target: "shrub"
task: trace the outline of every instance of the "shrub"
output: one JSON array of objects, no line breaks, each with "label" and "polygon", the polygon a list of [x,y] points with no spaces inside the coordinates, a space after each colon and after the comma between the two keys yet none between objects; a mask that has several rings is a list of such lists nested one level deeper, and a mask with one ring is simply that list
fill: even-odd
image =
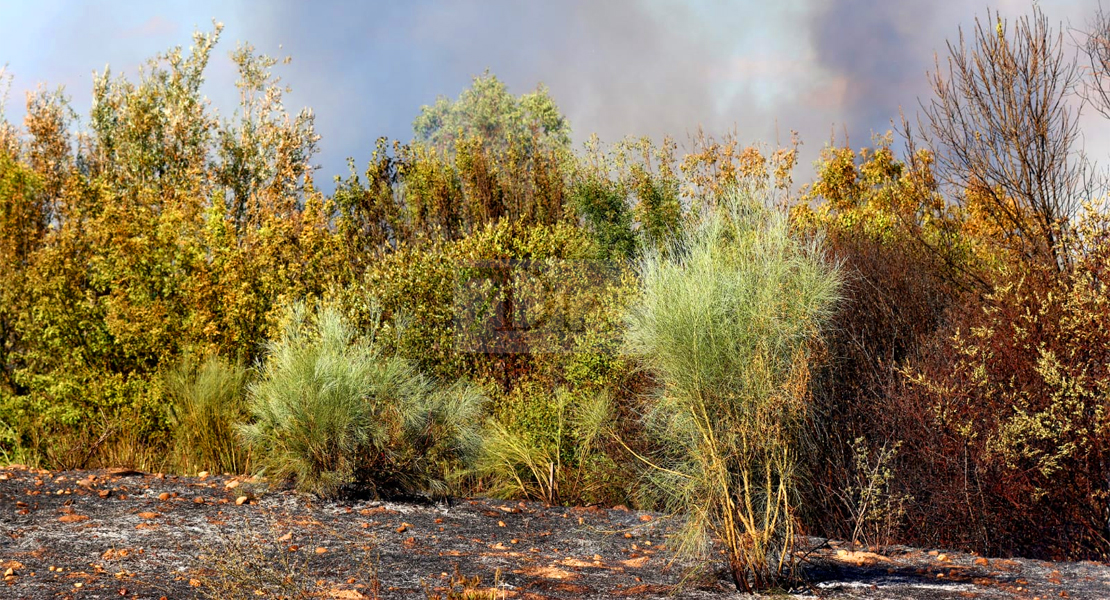
[{"label": "shrub", "polygon": [[1057,558],[1104,558],[1110,550],[1106,524],[1110,514],[1110,473],[1106,448],[1110,440],[1110,414],[1105,401],[1110,379],[1105,350],[1110,344],[1110,298],[1103,282],[1110,271],[1110,250],[1103,239],[1089,241],[1090,254],[1081,257],[1062,275],[1054,264],[1038,264],[1015,270],[982,299],[969,299],[908,370],[908,383],[896,400],[919,414],[917,427],[906,429],[907,460],[901,470],[909,475],[904,483],[920,501],[911,507],[907,539],[933,541],[986,553]]},{"label": "shrub", "polygon": [[291,118],[281,107],[281,89],[271,71],[276,62],[244,48],[234,54],[243,91],[241,111],[223,121],[208,108],[199,89],[220,28],[208,34],[196,34],[192,50],[174,49],[153,59],[133,81],[104,72],[93,79],[93,107],[86,133],[77,133],[76,116],[61,92],[38,92],[29,98],[25,128],[10,147],[7,126],[0,166],[0,386],[4,387],[3,415],[34,462],[58,468],[112,464],[154,469],[164,468],[169,435],[161,375],[178,361],[185,347],[250,359],[273,329],[277,307],[287,300],[313,298],[346,271],[331,258],[339,256],[330,227],[331,209],[311,188],[311,158],[316,143],[308,111]]},{"label": "shrub", "polygon": [[164,381],[169,399],[168,415],[174,446],[176,467],[185,472],[205,471],[239,473],[247,473],[249,456],[237,435],[236,426],[247,419],[245,393],[249,377],[246,369],[240,365],[212,355],[198,364],[194,358],[186,357],[167,373]]},{"label": "shrub", "polygon": [[851,447],[854,465],[852,470],[853,480],[835,490],[836,497],[846,512],[846,525],[851,526],[849,539],[853,545],[861,543],[870,546],[888,544],[892,541],[904,517],[906,504],[914,498],[893,491],[895,475],[894,464],[902,442],[886,443],[876,448],[868,447],[867,438],[861,436],[853,440]]},{"label": "shrub", "polygon": [[477,473],[493,480],[488,492],[497,497],[523,497],[541,500],[551,504],[588,499],[596,482],[591,480],[591,473],[601,470],[596,463],[606,458],[599,442],[614,414],[611,399],[602,393],[576,398],[565,387],[548,396],[541,390],[524,388],[514,394],[505,405],[501,414],[491,418],[487,425],[483,450],[476,466]]},{"label": "shrub", "polygon": [[[867,526],[860,529],[862,505],[876,506],[860,491],[870,489],[883,448],[894,448],[913,423],[902,418],[900,405],[892,400],[904,378],[901,370],[944,323],[946,310],[960,299],[959,289],[968,285],[963,273],[976,263],[974,238],[961,231],[960,215],[946,209],[937,192],[929,154],[923,151],[903,162],[895,157],[889,137],[878,139],[876,148],[826,148],[818,165],[817,179],[806,189],[805,202],[792,208],[792,225],[809,235],[821,235],[826,252],[840,265],[843,278],[842,294],[825,340],[829,359],[816,374],[814,407],[808,416],[808,445],[804,455],[807,478],[803,491],[806,524],[824,535],[852,540],[862,534],[866,541],[886,541],[900,533],[897,508],[866,518]],[[894,458],[886,461],[892,477],[899,477]],[[910,494],[895,480],[883,484]],[[883,493],[884,502],[902,496]]]},{"label": "shrub", "polygon": [[418,492],[439,495],[446,493],[445,475],[472,457],[481,442],[477,434],[483,397],[477,389],[461,382],[442,387],[416,370],[406,359],[381,353],[373,334],[361,338],[337,309],[325,306],[312,313],[300,305],[290,309],[282,336],[268,343],[259,381],[250,386],[248,403],[253,422],[241,429],[264,474],[277,479],[291,478],[299,489],[330,497],[348,490],[383,496]]},{"label": "shrub", "polygon": [[650,429],[662,440],[663,452],[650,460],[652,479],[660,486],[671,509],[686,514],[686,525],[677,549],[687,553],[708,554],[710,532],[723,542],[736,588],[743,590],[769,586],[791,575],[797,489],[798,437],[806,410],[814,342],[831,312],[838,290],[838,272],[819,255],[816,245],[803,243],[791,235],[785,214],[762,206],[756,198],[734,190],[696,225],[682,232],[670,253],[648,252],[641,266],[642,298],[629,315],[628,343],[662,384],[647,416]]},{"label": "shrub", "polygon": [[454,297],[457,267],[449,245],[443,241],[421,245],[404,245],[392,252],[382,253],[367,270],[358,285],[338,291],[336,297],[352,324],[358,331],[369,331],[379,327],[378,342],[383,351],[396,354],[409,360],[427,374],[444,379],[456,378],[463,374],[462,357],[455,352],[456,331]]},{"label": "shrub", "polygon": [[602,260],[624,261],[635,256],[640,242],[633,227],[632,219],[633,215],[624,195],[617,185],[601,177],[589,177],[575,185],[571,195],[580,216],[592,233],[598,245],[598,258]]}]

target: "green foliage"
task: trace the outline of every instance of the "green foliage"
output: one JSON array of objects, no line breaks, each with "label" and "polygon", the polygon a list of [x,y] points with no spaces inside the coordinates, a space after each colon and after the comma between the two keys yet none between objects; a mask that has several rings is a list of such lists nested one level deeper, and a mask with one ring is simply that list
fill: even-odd
[{"label": "green foliage", "polygon": [[212,356],[198,362],[188,355],[166,374],[165,384],[170,402],[168,409],[168,418],[174,443],[176,468],[184,472],[210,471],[220,473],[245,473],[248,469],[249,456],[239,438],[235,427],[247,418],[245,395],[249,374],[243,366]]},{"label": "green foliage", "polygon": [[639,241],[632,227],[632,212],[619,188],[607,180],[599,178],[590,178],[575,186],[572,194],[579,214],[593,233],[599,249],[598,256],[599,260],[625,260],[633,258],[638,251]]},{"label": "green foliage", "polygon": [[541,85],[533,92],[516,98],[509,93],[503,82],[488,72],[475,77],[470,88],[466,90],[454,102],[441,96],[433,106],[424,106],[413,125],[416,140],[452,152],[458,142],[470,139],[480,140],[485,149],[503,151],[515,144],[525,143],[525,152],[531,153],[544,146],[570,148],[570,127],[550,96],[546,87]]},{"label": "green foliage", "polygon": [[813,246],[792,237],[785,214],[762,206],[758,200],[735,190],[680,237],[670,253],[648,252],[641,265],[642,297],[630,313],[627,343],[660,380],[661,389],[652,401],[647,418],[652,432],[663,440],[660,456],[643,459],[652,465],[651,476],[662,489],[672,510],[686,514],[686,526],[677,548],[687,553],[708,554],[710,533],[723,540],[736,586],[744,590],[769,586],[792,574],[791,548],[794,541],[799,437],[807,407],[813,346],[837,299],[839,276]]},{"label": "green foliage", "polygon": [[269,201],[290,202],[306,191],[303,184],[313,169],[311,163],[319,138],[314,129],[314,116],[310,110],[304,109],[290,120],[282,103],[284,87],[271,69],[280,62],[275,58],[256,54],[250,45],[241,45],[230,55],[239,70],[240,106],[235,118],[225,123],[218,133],[218,152],[220,163],[215,175],[216,181],[224,187],[230,197],[230,215],[234,223],[241,229],[247,226],[251,217],[263,212],[262,207],[253,204]]},{"label": "green foliage", "polygon": [[103,73],[95,78],[88,134],[73,132],[74,114],[61,92],[38,92],[28,98],[28,115],[13,152],[0,154],[0,385],[6,388],[11,425],[35,460],[54,465],[129,464],[146,468],[162,467],[168,428],[160,374],[178,361],[184,347],[251,360],[276,324],[277,307],[286,299],[318,297],[330,284],[348,277],[329,226],[331,207],[311,188],[310,161],[316,139],[308,112],[290,120],[282,109],[279,81],[269,73],[275,61],[242,47],[233,57],[241,72],[242,110],[221,124],[201,92],[206,67],[219,35],[219,26],[210,34],[197,34],[190,52],[174,49],[151,60],[133,81]]},{"label": "green foliage", "polygon": [[40,246],[46,233],[49,214],[44,197],[39,190],[39,182],[33,171],[22,166],[6,153],[0,153],[0,388],[12,389],[14,372],[18,367],[19,351],[23,334],[17,319],[26,308],[26,292],[28,284],[26,277],[26,266]]},{"label": "green foliage", "polygon": [[611,399],[603,393],[575,397],[567,388],[560,388],[552,395],[545,394],[534,385],[517,387],[495,407],[495,415],[487,425],[482,453],[476,465],[476,472],[491,479],[490,493],[499,497],[521,497],[537,499],[553,504],[569,501],[588,501],[598,493],[599,482],[591,479],[602,470],[598,463],[608,459],[599,443],[614,415]]},{"label": "green foliage", "polygon": [[444,474],[465,464],[479,445],[477,430],[483,398],[475,388],[461,383],[445,386],[437,385],[400,357],[383,355],[373,337],[360,337],[338,310],[325,306],[312,314],[301,306],[291,309],[282,335],[269,343],[259,380],[250,387],[248,404],[253,421],[242,430],[263,473],[276,479],[292,478],[299,489],[333,497],[350,485],[367,487],[374,495],[422,492],[439,495],[445,493]]},{"label": "green foliage", "polygon": [[[707,532],[724,540],[739,587],[765,584],[786,573],[795,517],[827,535],[1042,555],[1104,556],[1107,552],[1106,396],[1107,226],[1095,210],[1087,223],[1032,223],[1028,199],[944,164],[946,180],[964,182],[951,198],[942,196],[934,153],[911,147],[899,158],[888,135],[866,149],[827,147],[800,198],[790,195],[798,141],[772,151],[698,133],[680,158],[675,142],[630,138],[604,147],[593,137],[581,154],[571,151],[569,125],[544,87],[518,97],[486,72],[455,100],[440,99],[417,117],[411,143],[379,141],[364,172],[351,172],[328,198],[313,185],[316,136],[311,110],[288,114],[279,61],[242,44],[230,56],[239,73],[240,106],[227,116],[214,112],[201,92],[221,28],[154,58],[133,79],[97,74],[85,132],[62,90],[31,93],[21,128],[0,117],[0,459],[57,468],[112,466],[240,471],[256,466],[326,495],[363,486],[380,495],[419,490],[442,493],[448,476],[481,457],[464,490],[566,503],[664,503],[689,515],[685,549],[704,551]],[[1013,244],[1025,230],[1065,236],[1051,251],[1055,265],[1028,265],[1029,244]],[[244,368],[216,358],[195,364],[191,353],[264,365],[246,405]],[[246,419],[258,465],[249,465],[231,426]],[[285,306],[322,302],[341,308],[287,313]],[[483,405],[475,387],[435,381],[477,381],[492,401]],[[655,488],[642,486],[637,467],[645,460]],[[8,89],[0,69],[0,107]]]}]

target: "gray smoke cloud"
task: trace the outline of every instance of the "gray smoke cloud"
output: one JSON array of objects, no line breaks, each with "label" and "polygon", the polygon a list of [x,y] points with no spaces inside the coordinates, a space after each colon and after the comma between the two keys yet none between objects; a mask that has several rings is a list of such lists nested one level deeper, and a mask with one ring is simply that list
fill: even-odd
[{"label": "gray smoke cloud", "polygon": [[[382,13],[366,10],[343,15],[341,26],[331,11],[293,1],[273,7],[265,24],[253,29],[257,37],[285,41],[284,49],[295,57],[288,78],[317,109],[319,128],[339,152],[349,152],[378,134],[405,139],[411,135],[409,126],[423,104],[431,104],[438,95],[455,96],[487,68],[504,81],[514,93],[527,92],[543,81],[569,118],[579,142],[595,132],[609,141],[631,134],[658,137],[665,133],[683,136],[699,124],[720,125],[719,94],[712,84],[713,53],[719,51],[705,27],[682,5],[661,9],[628,0],[555,3],[463,0],[449,3],[420,3]],[[328,36],[301,37],[304,30],[328,30]],[[377,123],[373,131],[358,124]]]},{"label": "gray smoke cloud", "polygon": [[[170,45],[187,45],[193,28],[209,29],[213,17],[227,24],[219,56],[211,65],[208,86],[214,105],[226,112],[235,105],[234,72],[226,55],[239,40],[251,41],[261,52],[294,58],[280,73],[293,90],[285,105],[293,111],[305,105],[315,109],[321,141],[321,184],[344,171],[347,156],[364,165],[378,136],[409,140],[413,118],[439,95],[455,97],[487,68],[519,95],[544,82],[570,120],[579,143],[595,132],[608,142],[630,135],[672,136],[681,144],[700,127],[713,134],[735,129],[742,141],[786,141],[795,129],[803,138],[801,181],[824,143],[846,132],[855,148],[870,143],[871,134],[885,132],[902,107],[912,116],[929,91],[926,74],[962,25],[966,29],[987,7],[956,0],[893,2],[882,0],[785,0],[778,2],[710,0],[566,0],[558,2],[519,0],[389,1],[360,2],[276,0],[268,2],[198,0],[154,4],[128,0],[75,11],[59,0],[49,0],[45,5],[5,7],[0,23],[0,64],[10,61],[17,80],[8,116],[19,118],[19,93],[40,81],[66,84],[80,112],[87,107],[90,72],[108,63],[132,76],[141,60]],[[1050,20],[1081,27],[1098,0],[1040,2]],[[997,7],[1010,18],[1030,11],[1027,1],[1004,0]]]},{"label": "gray smoke cloud", "polygon": [[934,68],[934,52],[943,54],[945,37],[954,37],[959,23],[967,17],[958,0],[938,0],[929,3],[869,2],[862,0],[835,0],[812,12],[808,25],[819,67],[829,73],[833,83],[830,90],[838,99],[840,120],[846,128],[853,146],[869,144],[871,133],[882,133],[889,129],[891,119],[896,118],[900,107],[911,114],[917,109],[917,98],[929,93],[926,72]]},{"label": "gray smoke cloud", "polygon": [[[931,2],[873,2],[866,0],[830,0],[811,13],[808,26],[820,68],[833,76],[841,96],[840,120],[846,125],[853,147],[868,144],[872,133],[882,133],[889,129],[891,119],[897,119],[899,106],[913,122],[921,101],[927,101],[931,93],[927,75],[939,66],[942,74],[947,70],[948,40],[957,46],[960,29],[969,37],[977,19],[986,20],[988,6],[1010,22],[1031,12],[1033,4],[1025,1],[1007,0],[989,5],[976,5],[958,0],[935,0]],[[1066,0],[1039,3],[1053,29],[1064,34],[1065,43],[1071,44],[1074,34],[1084,27],[1097,8],[1098,0]]]}]

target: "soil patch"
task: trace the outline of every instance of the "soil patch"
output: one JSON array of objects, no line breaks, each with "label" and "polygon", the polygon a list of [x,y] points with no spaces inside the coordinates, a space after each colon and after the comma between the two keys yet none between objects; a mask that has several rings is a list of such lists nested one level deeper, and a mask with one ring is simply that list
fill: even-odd
[{"label": "soil patch", "polygon": [[[566,508],[479,499],[432,505],[378,502],[320,502],[286,491],[272,491],[248,478],[223,476],[184,477],[116,470],[48,472],[14,468],[0,469],[0,597],[36,600],[50,598],[193,598],[222,589],[225,598],[259,598],[255,590],[298,589],[322,598],[425,598],[467,588],[506,598],[738,598],[725,574],[712,569],[687,579],[689,565],[670,564],[665,539],[673,523],[659,514],[604,508]],[[878,552],[851,551],[844,544],[814,542],[805,562],[810,585],[789,592],[798,598],[1110,598],[1110,566],[1092,562],[1056,563],[1028,560],[994,560],[967,554],[897,547]]]}]

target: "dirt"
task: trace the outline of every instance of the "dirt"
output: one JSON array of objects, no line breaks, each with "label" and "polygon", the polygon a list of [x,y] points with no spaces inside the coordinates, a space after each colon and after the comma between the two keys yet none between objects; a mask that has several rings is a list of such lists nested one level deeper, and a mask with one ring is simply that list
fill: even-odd
[{"label": "dirt", "polygon": [[[675,523],[661,515],[618,508],[571,508],[480,499],[444,503],[322,502],[288,491],[272,491],[248,478],[224,476],[183,477],[122,471],[51,472],[9,468],[0,471],[0,598],[254,598],[263,590],[295,587],[317,597],[338,599],[447,597],[448,591],[479,590],[500,598],[740,598],[723,572],[709,567],[692,576],[688,565],[671,563],[666,536]],[[984,598],[1110,598],[1110,567],[1102,563],[988,559],[963,553],[895,547],[878,552],[854,551],[841,543],[811,540],[812,550],[803,558],[807,583],[784,593],[800,598]]]}]

